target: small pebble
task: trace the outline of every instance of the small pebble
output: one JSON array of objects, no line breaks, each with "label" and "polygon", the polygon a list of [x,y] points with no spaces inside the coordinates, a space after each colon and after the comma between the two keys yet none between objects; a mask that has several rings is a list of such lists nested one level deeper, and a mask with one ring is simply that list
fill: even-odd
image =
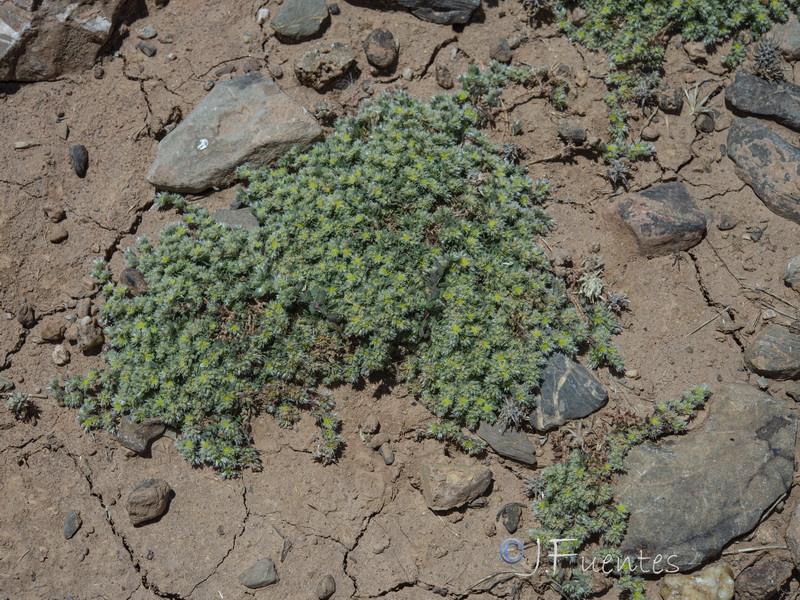
[{"label": "small pebble", "polygon": [[641,138],[645,141],[656,141],[660,137],[660,133],[655,129],[651,127],[645,127],[642,131]]},{"label": "small pebble", "polygon": [[341,11],[339,5],[336,3],[329,3],[328,6],[328,10],[330,14],[335,16],[340,14]]},{"label": "small pebble", "polygon": [[150,44],[144,42],[140,42],[136,44],[136,48],[140,50],[144,54],[148,57],[152,57],[157,53],[157,48]]},{"label": "small pebble", "polygon": [[769,382],[762,376],[760,376],[757,381],[758,387],[762,390],[766,391],[769,387]]},{"label": "small pebble", "polygon": [[68,239],[69,235],[67,229],[63,226],[59,225],[53,229],[47,239],[52,243],[57,244],[62,242]]},{"label": "small pebble", "polygon": [[383,443],[379,448],[379,452],[383,458],[384,462],[387,466],[392,465],[395,459],[394,453],[391,447],[388,443]]},{"label": "small pebble", "polygon": [[55,208],[48,206],[43,207],[43,211],[45,215],[51,222],[55,223],[59,222],[65,218],[66,214],[64,209],[59,207]]},{"label": "small pebble", "polygon": [[63,140],[67,140],[69,135],[69,127],[67,123],[61,123],[58,129],[58,136]]},{"label": "small pebble", "polygon": [[159,38],[159,42],[163,44],[169,44],[174,43],[174,37],[171,33],[167,33]]},{"label": "small pebble", "polygon": [[279,65],[274,65],[269,67],[269,71],[271,76],[275,79],[281,79],[283,76],[283,70],[281,66]]},{"label": "small pebble", "polygon": [[211,91],[213,88],[215,84],[213,80],[206,80],[203,85],[204,90],[207,91]]},{"label": "small pebble", "polygon": [[334,577],[327,573],[318,583],[316,589],[316,595],[319,600],[326,600],[332,596],[336,591],[336,583]]},{"label": "small pebble", "polygon": [[402,75],[403,79],[407,80],[411,80],[413,76],[413,72],[411,68],[410,67],[406,67],[403,71]]},{"label": "small pebble", "polygon": [[66,517],[63,526],[63,534],[65,539],[69,540],[75,535],[82,525],[82,520],[80,514],[76,511],[70,511]]},{"label": "small pebble", "polygon": [[69,363],[71,358],[71,354],[66,344],[60,344],[53,349],[52,357],[53,361],[56,366],[63,366]]},{"label": "small pebble", "polygon": [[87,172],[88,166],[88,151],[84,145],[73,145],[69,151],[73,169],[80,178],[84,178]]},{"label": "small pebble", "polygon": [[256,14],[256,20],[257,24],[261,25],[269,19],[270,12],[268,8],[260,8]]},{"label": "small pebble", "polygon": [[103,68],[98,66],[99,67],[94,67],[92,71],[94,78],[99,80],[103,78],[105,74],[105,72]]},{"label": "small pebble", "polygon": [[157,31],[154,27],[146,26],[139,29],[137,33],[137,37],[142,40],[148,40],[157,37]]},{"label": "small pebble", "polygon": [[718,225],[718,229],[722,231],[726,231],[734,228],[738,223],[738,221],[732,217],[726,214],[722,214],[720,218]]}]

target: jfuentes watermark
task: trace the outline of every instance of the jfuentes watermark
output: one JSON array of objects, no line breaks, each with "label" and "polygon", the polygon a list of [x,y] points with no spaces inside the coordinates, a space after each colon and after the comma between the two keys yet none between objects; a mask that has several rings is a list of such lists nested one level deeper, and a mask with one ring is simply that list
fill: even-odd
[{"label": "jfuentes watermark", "polygon": [[[673,554],[666,556],[657,553],[654,557],[646,556],[640,550],[637,557],[616,557],[612,556],[587,558],[574,553],[560,551],[566,543],[579,541],[575,539],[552,539],[548,541],[552,546],[552,552],[546,555],[551,562],[554,575],[560,569],[560,561],[569,558],[575,558],[578,568],[585,572],[601,572],[607,575],[624,570],[649,574],[677,573],[680,569],[673,561],[679,557]],[[503,561],[509,564],[516,564],[526,557],[526,548],[523,542],[514,538],[510,538],[503,541],[500,546],[500,556]],[[542,551],[542,542],[538,538],[530,546],[535,549],[535,564],[533,571],[537,571],[541,563]]]}]

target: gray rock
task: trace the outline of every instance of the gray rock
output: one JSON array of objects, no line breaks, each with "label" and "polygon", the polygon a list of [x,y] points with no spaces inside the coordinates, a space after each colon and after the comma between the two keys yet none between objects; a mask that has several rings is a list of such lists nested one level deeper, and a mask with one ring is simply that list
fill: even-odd
[{"label": "gray rock", "polygon": [[155,38],[157,35],[157,30],[150,26],[144,26],[137,31],[137,37],[142,40],[147,40]]},{"label": "gray rock", "polygon": [[735,578],[735,595],[740,600],[768,600],[776,595],[791,576],[793,569],[793,565],[785,561],[772,561],[753,565],[746,568]]},{"label": "gray rock", "polygon": [[103,330],[94,318],[89,316],[81,318],[77,325],[77,347],[79,351],[86,352],[97,348],[103,344],[104,340]]},{"label": "gray rock", "polygon": [[483,467],[475,465],[461,465],[423,464],[420,468],[420,480],[422,493],[429,508],[436,511],[444,511],[467,504],[485,492],[492,480],[492,471]]},{"label": "gray rock", "polygon": [[336,591],[336,583],[334,577],[328,573],[319,581],[316,587],[316,595],[319,600],[326,600],[332,596]]},{"label": "gray rock", "polygon": [[153,57],[157,52],[157,48],[153,45],[142,41],[136,44],[136,48],[140,50],[145,56],[149,57]]},{"label": "gray rock", "polygon": [[16,315],[17,320],[24,328],[29,328],[35,325],[36,321],[34,308],[25,300],[23,300],[18,309]]},{"label": "gray rock", "polygon": [[660,109],[665,112],[677,114],[681,112],[683,105],[684,91],[680,88],[665,88],[657,96],[657,103]]},{"label": "gray rock", "polygon": [[744,353],[744,360],[747,367],[757,374],[764,375],[776,379],[800,379],[800,331],[777,324],[770,324],[758,333],[750,342]]},{"label": "gray rock", "polygon": [[45,341],[57,343],[62,341],[66,329],[66,325],[63,318],[53,317],[48,319],[44,322],[40,331],[40,337]]},{"label": "gray rock", "polygon": [[771,29],[771,34],[775,42],[786,60],[793,61],[800,59],[800,22],[794,13],[790,12],[789,19],[784,23],[777,24]]},{"label": "gray rock", "polygon": [[496,452],[502,456],[535,467],[537,463],[534,447],[527,435],[522,431],[508,427],[504,427],[500,424],[490,425],[482,421],[476,433],[482,439]]},{"label": "gray rock", "polygon": [[8,392],[14,389],[15,385],[13,381],[9,379],[4,376],[0,375],[0,392]]},{"label": "gray rock", "polygon": [[[614,486],[614,496],[629,508],[630,514],[627,532],[620,549],[625,556],[655,557],[659,554],[681,570],[690,570],[718,554],[729,541],[752,530],[763,514],[791,486],[794,470],[796,418],[790,410],[767,394],[747,385],[734,383],[728,385],[711,398],[706,419],[700,427],[683,436],[668,437],[657,444],[646,443],[632,449],[625,460],[626,472]],[[653,571],[652,561],[644,561],[643,568]]]},{"label": "gray rock", "polygon": [[739,221],[727,214],[720,215],[718,226],[718,230],[725,231],[735,228]]},{"label": "gray rock", "polygon": [[271,559],[267,558],[262,558],[253,565],[239,575],[239,580],[241,584],[250,589],[258,589],[277,582],[278,578],[277,571],[275,566]]},{"label": "gray rock", "polygon": [[678,181],[654,186],[636,193],[630,194],[614,202],[607,203],[605,210],[606,215],[619,231],[633,239],[636,250],[641,254],[650,258],[687,250],[700,243],[706,230],[706,217],[694,202],[683,184]]},{"label": "gray rock", "polygon": [[82,525],[82,520],[79,512],[75,511],[70,511],[66,517],[63,526],[63,534],[65,539],[69,540],[75,535]]},{"label": "gray rock", "polygon": [[139,483],[130,493],[127,499],[126,506],[131,524],[136,526],[160,517],[167,509],[172,491],[166,480],[148,478]]},{"label": "gray rock", "polygon": [[318,34],[328,19],[329,12],[328,7],[324,0],[286,0],[277,15],[271,20],[270,25],[275,31],[277,35],[286,40],[295,42],[308,39]]},{"label": "gray rock", "polygon": [[76,173],[80,178],[84,178],[87,172],[88,166],[88,151],[84,145],[75,145],[69,148],[71,163]]},{"label": "gray rock", "polygon": [[394,463],[395,457],[393,450],[389,443],[384,443],[377,449],[383,459],[385,464],[388,466],[392,465]]},{"label": "gray rock", "polygon": [[725,89],[725,99],[733,107],[740,111],[759,116],[773,118],[778,122],[796,130],[800,130],[800,87],[788,81],[770,82],[762,78],[743,70],[738,70],[734,82]]},{"label": "gray rock", "polygon": [[127,417],[122,417],[118,429],[114,439],[122,446],[139,454],[147,453],[153,441],[163,435],[167,428],[162,421],[156,418],[146,419],[140,422],[136,422]]},{"label": "gray rock", "polygon": [[603,406],[608,398],[606,391],[587,369],[563,354],[557,352],[549,360],[542,374],[542,382],[540,388],[540,396],[537,400],[537,405],[531,417],[531,426],[540,431],[547,431],[553,429],[570,420],[582,418],[594,412]]},{"label": "gray rock", "polygon": [[522,509],[525,505],[516,502],[512,502],[505,505],[498,511],[496,521],[502,518],[502,522],[509,534],[513,534],[517,531],[522,515]]},{"label": "gray rock", "polygon": [[369,63],[373,66],[379,69],[389,69],[396,65],[398,58],[398,46],[392,33],[386,29],[380,28],[372,31],[364,41],[363,48]]},{"label": "gray rock", "polygon": [[249,208],[242,208],[240,209],[224,209],[216,211],[213,216],[214,220],[219,223],[223,223],[233,227],[240,227],[248,231],[252,231],[258,229],[260,225],[258,220]]},{"label": "gray rock", "polygon": [[445,65],[441,64],[437,64],[435,68],[435,77],[438,85],[444,89],[452,89],[454,86],[454,78],[450,69]]},{"label": "gray rock", "polygon": [[322,130],[311,115],[277,87],[272,80],[260,73],[251,73],[216,85],[184,120],[160,142],[156,158],[147,175],[147,180],[158,188],[183,193],[197,193],[215,186],[225,186],[236,180],[235,169],[246,162],[256,168],[270,164],[292,147],[306,148],[322,136]]},{"label": "gray rock", "polygon": [[788,546],[792,554],[795,566],[800,565],[800,506],[797,506],[794,510],[789,521],[785,535]]},{"label": "gray rock", "polygon": [[132,267],[127,267],[120,274],[119,282],[126,287],[129,295],[134,296],[140,295],[146,292],[148,288],[147,284],[142,274],[136,269]]},{"label": "gray rock", "polygon": [[74,73],[91,69],[100,51],[112,34],[129,0],[100,0],[95,2],[62,0],[38,0],[27,2],[17,0],[0,2],[0,72],[0,81],[34,81],[51,80],[67,73]]},{"label": "gray rock", "polygon": [[800,255],[798,255],[789,260],[787,264],[786,272],[784,276],[784,282],[796,291],[800,293]]},{"label": "gray rock", "polygon": [[587,131],[580,121],[574,120],[560,120],[557,126],[557,131],[560,137],[569,143],[576,145],[582,145],[588,139]]},{"label": "gray rock", "polygon": [[294,69],[299,82],[318,91],[322,90],[349,71],[355,63],[355,54],[341,43],[335,42],[331,44],[324,44],[313,50],[306,52],[295,62]]},{"label": "gray rock", "polygon": [[752,188],[755,193],[768,208],[774,213],[800,224],[800,195],[797,187],[800,168],[800,148],[791,145],[766,127],[751,119],[741,119],[733,123],[728,133],[727,142],[728,155],[734,163],[737,176]]},{"label": "gray rock", "polygon": [[491,39],[489,43],[489,58],[504,64],[510,63],[512,59],[512,51],[506,38],[501,36],[496,36]]},{"label": "gray rock", "polygon": [[473,13],[481,5],[481,0],[388,0],[389,4],[399,7],[410,9],[412,14],[422,20],[444,25],[464,24],[469,21]]}]

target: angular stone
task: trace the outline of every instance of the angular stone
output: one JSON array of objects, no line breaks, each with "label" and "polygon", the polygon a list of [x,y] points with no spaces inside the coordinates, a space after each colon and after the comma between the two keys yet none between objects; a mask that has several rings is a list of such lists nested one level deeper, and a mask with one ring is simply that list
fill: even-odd
[{"label": "angular stone", "polygon": [[316,587],[316,595],[319,600],[326,600],[332,596],[336,591],[336,583],[334,577],[328,573],[319,581]]},{"label": "angular stone", "polygon": [[86,352],[94,349],[102,345],[104,341],[103,331],[95,319],[88,316],[77,322],[77,347],[79,351]]},{"label": "angular stone", "polygon": [[[654,558],[659,554],[672,565],[683,571],[692,569],[719,553],[728,542],[752,530],[769,507],[789,489],[793,479],[797,420],[790,410],[767,394],[747,385],[733,383],[714,394],[709,402],[707,417],[701,426],[685,435],[668,437],[656,444],[646,443],[632,449],[625,460],[626,472],[614,486],[614,497],[627,506],[630,513],[627,532],[621,546],[623,556]],[[654,571],[654,561],[644,560],[640,570]]]},{"label": "angular stone", "polygon": [[423,464],[420,469],[421,490],[429,508],[436,511],[448,510],[465,504],[475,499],[485,492],[492,480],[492,471],[481,466],[465,465]]},{"label": "angular stone", "polygon": [[588,136],[587,131],[580,121],[574,120],[560,120],[557,126],[557,131],[560,137],[569,143],[577,145],[582,145],[586,141]]},{"label": "angular stone", "polygon": [[322,136],[322,131],[316,121],[307,111],[279,89],[270,78],[255,72],[216,85],[187,117],[160,142],[156,158],[147,175],[147,180],[158,188],[183,193],[197,193],[216,186],[225,186],[236,180],[235,168],[246,163],[256,168],[270,164],[292,147],[306,148]]},{"label": "angular stone", "polygon": [[267,558],[262,558],[253,565],[239,575],[239,580],[241,584],[250,589],[258,589],[277,582],[278,578],[277,571],[275,566],[271,559]]},{"label": "angular stone", "polygon": [[87,172],[88,166],[88,149],[83,145],[73,145],[69,150],[71,161],[74,169],[76,173],[80,178],[84,178]]},{"label": "angular stone", "polygon": [[800,566],[800,506],[797,506],[792,513],[785,535],[787,543],[792,555],[795,566]]},{"label": "angular stone", "polygon": [[702,239],[706,229],[706,216],[696,205],[682,183],[678,182],[671,182],[666,184],[658,185],[624,197],[614,202],[607,203],[605,210],[607,216],[622,232],[626,232],[633,237],[638,252],[649,258],[668,255],[677,251],[684,251],[698,244]]},{"label": "angular stone", "polygon": [[772,28],[771,33],[774,40],[786,60],[793,61],[800,59],[800,22],[794,13],[790,12],[789,19],[784,23],[778,23]]},{"label": "angular stone", "polygon": [[537,431],[547,431],[555,428],[570,420],[582,418],[594,412],[603,406],[608,398],[606,391],[587,369],[563,354],[557,352],[549,360],[542,374],[542,382],[540,388],[540,396],[537,400],[537,405],[531,417],[531,424]]},{"label": "angular stone", "polygon": [[306,52],[295,63],[294,68],[296,77],[300,83],[316,90],[321,91],[347,72],[355,63],[355,56],[352,51],[341,43],[335,42],[331,44],[324,44],[313,50]]},{"label": "angular stone", "polygon": [[776,324],[772,324],[767,326],[756,335],[750,342],[744,353],[744,359],[747,367],[756,373],[776,379],[795,379],[800,378],[800,331]]},{"label": "angular stone", "polygon": [[398,46],[391,31],[381,28],[372,31],[364,41],[363,48],[369,63],[373,66],[379,69],[387,69],[393,67],[397,63],[398,55]]},{"label": "angular stone", "polygon": [[16,315],[16,319],[24,328],[29,328],[36,324],[35,309],[25,300],[23,300],[18,309]]},{"label": "angular stone", "polygon": [[389,4],[404,8],[410,9],[413,15],[422,20],[445,25],[464,24],[469,21],[473,13],[481,4],[481,0],[389,0]]},{"label": "angular stone", "polygon": [[40,333],[40,337],[45,341],[58,343],[62,340],[66,329],[66,325],[63,319],[57,317],[53,317],[46,320],[42,326]]},{"label": "angular stone", "polygon": [[789,260],[784,278],[785,283],[798,292],[800,292],[800,255],[798,255]]},{"label": "angular stone", "polygon": [[63,534],[65,539],[69,540],[75,535],[82,525],[82,520],[80,514],[75,511],[70,511],[66,517],[63,526]]},{"label": "angular stone", "polygon": [[127,417],[123,417],[120,422],[115,438],[122,446],[140,454],[146,453],[149,449],[153,441],[163,435],[167,428],[160,419],[153,418],[144,420],[140,422],[135,422]]},{"label": "angular stone", "polygon": [[723,561],[708,566],[696,573],[684,575],[680,574],[668,574],[663,578],[660,588],[660,594],[664,600],[731,600],[734,593],[734,573],[732,567]]},{"label": "angular stone", "polygon": [[773,118],[778,122],[796,130],[800,130],[800,87],[787,81],[770,82],[762,78],[743,70],[738,70],[734,82],[725,89],[725,100],[736,109],[753,115]]},{"label": "angular stone", "polygon": [[496,36],[491,39],[489,43],[489,58],[504,64],[510,63],[512,59],[512,52],[507,39],[501,36]]},{"label": "angular stone", "polygon": [[752,188],[755,193],[771,211],[787,219],[800,223],[800,176],[800,148],[793,146],[766,127],[751,119],[739,119],[730,127],[727,138],[727,149],[728,155],[734,163],[737,176]]},{"label": "angular stone", "polygon": [[127,499],[126,508],[129,514],[130,522],[135,526],[152,520],[164,514],[168,506],[172,491],[166,480],[148,478],[139,483],[130,493]]},{"label": "angular stone", "polygon": [[482,421],[476,433],[482,439],[496,452],[502,456],[535,467],[537,463],[534,447],[527,435],[521,430],[510,428],[504,428],[500,424],[490,425]]},{"label": "angular stone", "polygon": [[241,209],[224,209],[216,211],[213,216],[214,220],[219,223],[223,223],[233,227],[240,227],[248,231],[252,231],[259,228],[260,224],[255,216],[249,208],[243,208]]},{"label": "angular stone", "polygon": [[139,296],[147,291],[148,287],[143,275],[136,269],[132,267],[127,267],[120,274],[119,282],[126,287],[129,295],[134,296]]},{"label": "angular stone", "polygon": [[738,575],[735,581],[735,589],[736,597],[740,600],[768,600],[776,595],[791,576],[793,569],[793,565],[785,561],[771,561],[753,565],[746,568]]},{"label": "angular stone", "polygon": [[435,68],[435,77],[438,85],[444,89],[452,89],[454,86],[454,79],[451,70],[445,65],[441,64],[437,64]]},{"label": "angular stone", "polygon": [[116,24],[129,0],[99,0],[95,1],[44,0],[40,2],[0,2],[0,81],[38,81],[55,79],[61,75],[91,69],[100,51],[115,29]]},{"label": "angular stone", "polygon": [[269,24],[280,37],[288,41],[301,41],[312,37],[319,33],[329,16],[328,6],[324,0],[286,0],[278,13]]}]

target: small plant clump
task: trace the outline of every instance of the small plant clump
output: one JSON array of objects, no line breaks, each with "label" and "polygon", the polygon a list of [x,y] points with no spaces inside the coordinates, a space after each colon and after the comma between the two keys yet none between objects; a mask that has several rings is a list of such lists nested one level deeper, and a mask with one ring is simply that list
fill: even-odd
[{"label": "small plant clump", "polygon": [[[601,560],[611,556],[615,561],[620,556],[618,548],[625,535],[629,509],[614,499],[610,482],[613,474],[624,472],[624,459],[631,448],[645,441],[654,441],[671,434],[684,433],[689,421],[712,394],[707,387],[701,386],[684,393],[680,399],[672,399],[658,404],[650,416],[642,419],[632,418],[620,423],[612,430],[599,450],[590,453],[574,450],[564,462],[545,468],[540,475],[526,484],[526,490],[534,498],[532,509],[541,526],[528,532],[532,539],[576,540],[562,543],[563,554],[577,554],[594,546],[594,554]],[[555,584],[565,597],[575,599],[591,595],[591,586],[580,569],[566,569],[556,576]],[[629,593],[632,600],[646,599],[642,579],[627,571],[624,562],[616,585]]]},{"label": "small plant clump", "polygon": [[29,395],[22,392],[12,392],[8,397],[6,404],[7,409],[14,414],[15,419],[26,421],[35,417],[37,413],[37,409],[35,404]]},{"label": "small plant clump", "polygon": [[780,50],[774,40],[769,36],[753,46],[752,59],[753,72],[758,76],[770,82],[781,81],[785,80]]},{"label": "small plant clump", "polygon": [[[749,30],[757,40],[768,31],[774,23],[786,21],[790,13],[798,8],[798,0],[772,0],[768,2],[756,0],[674,0],[667,2],[644,0],[553,0],[549,5],[554,14],[558,28],[570,38],[592,50],[608,52],[609,74],[605,80],[611,91],[605,98],[610,110],[609,140],[605,144],[603,158],[610,167],[609,175],[614,185],[625,184],[628,174],[623,165],[647,158],[655,152],[652,146],[639,140],[629,141],[627,104],[643,105],[651,99],[659,80],[666,47],[671,37],[681,34],[683,41],[698,41],[710,46],[734,37],[730,53],[721,60],[726,67],[733,68],[744,60],[747,52],[745,43],[737,33]],[[772,47],[768,44],[755,52],[754,59],[756,71],[776,80],[781,72],[777,66]],[[545,3],[523,0],[523,6],[529,14],[537,14]],[[569,11],[577,7],[584,9],[586,18],[578,24],[572,22]]]},{"label": "small plant clump", "polygon": [[291,427],[307,409],[320,427],[315,456],[326,464],[335,460],[343,442],[332,395],[322,387],[357,381],[373,373],[391,371],[443,421],[431,424],[428,435],[453,441],[469,452],[479,452],[484,445],[461,431],[476,428],[480,421],[494,422],[509,398],[530,412],[543,365],[554,351],[571,354],[588,347],[592,364],[622,365],[609,337],[619,327],[604,301],[571,303],[564,281],[554,276],[536,239],[553,225],[541,205],[549,193],[546,180],[533,182],[507,152],[492,145],[480,130],[508,80],[527,81],[536,75],[529,68],[495,67],[485,74],[471,68],[459,93],[438,95],[427,104],[400,93],[368,102],[355,116],[339,120],[326,140],[305,151],[291,151],[272,167],[239,171],[249,183],[238,200],[250,207],[262,226],[251,232],[218,223],[204,210],[168,193],[157,198],[158,206],[182,205],[183,221],[167,225],[155,242],[141,237],[125,258],[146,279],[147,291],[133,297],[100,260],[94,270],[106,302],[101,311],[108,343],[107,369],[68,379],[55,393],[64,404],[78,408],[83,427],[114,430],[121,414],[140,420],[154,416],[181,432],[176,446],[193,465],[211,464],[225,477],[259,462],[246,426],[253,411],[263,405],[283,427]]}]

